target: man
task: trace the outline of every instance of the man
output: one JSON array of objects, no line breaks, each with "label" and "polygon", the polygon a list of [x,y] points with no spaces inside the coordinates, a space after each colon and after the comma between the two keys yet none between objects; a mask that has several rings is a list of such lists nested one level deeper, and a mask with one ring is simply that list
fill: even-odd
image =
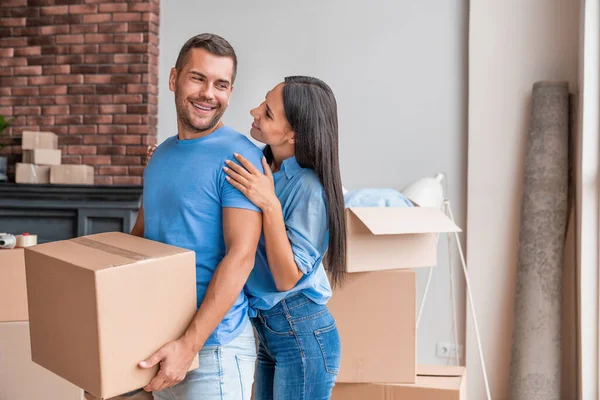
[{"label": "man", "polygon": [[[169,138],[156,149],[145,171],[143,204],[131,234],[193,250],[196,254],[198,309],[196,316],[182,337],[166,345],[139,365],[145,369],[160,364],[159,374],[143,389],[153,392],[155,399],[202,400],[223,399],[250,399],[256,355],[254,336],[247,314],[247,300],[243,292],[243,287],[254,264],[255,253],[262,226],[261,212],[241,193],[227,182],[223,168],[225,160],[232,159],[234,152],[242,154],[261,170],[262,152],[244,136],[223,124],[221,119],[229,103],[237,68],[235,51],[226,40],[214,34],[201,34],[190,39],[182,48],[169,79],[170,90],[174,92],[178,121],[178,134]],[[185,374],[199,352],[200,368]]]}]

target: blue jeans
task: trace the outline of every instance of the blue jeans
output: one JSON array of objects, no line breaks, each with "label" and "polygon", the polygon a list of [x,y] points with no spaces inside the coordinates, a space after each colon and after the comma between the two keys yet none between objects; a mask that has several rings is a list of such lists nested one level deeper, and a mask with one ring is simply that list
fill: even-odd
[{"label": "blue jeans", "polygon": [[302,294],[295,294],[283,300],[271,309],[266,311],[259,311],[258,316],[251,319],[260,340],[254,392],[254,400],[318,400],[329,399],[338,373],[341,357],[341,348],[340,339],[334,318],[325,305],[318,305]]},{"label": "blue jeans", "polygon": [[230,343],[219,346],[206,346],[199,352],[199,368],[188,372],[184,380],[178,384],[172,387],[153,394],[155,400],[250,400],[251,396],[255,370],[256,358],[256,343],[251,323],[247,323],[245,330]]}]

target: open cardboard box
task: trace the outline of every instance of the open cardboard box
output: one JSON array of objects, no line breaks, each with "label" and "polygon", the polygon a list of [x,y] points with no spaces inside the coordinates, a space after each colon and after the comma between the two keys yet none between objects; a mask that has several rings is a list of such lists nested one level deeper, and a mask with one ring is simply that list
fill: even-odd
[{"label": "open cardboard box", "polygon": [[410,207],[405,208],[393,207],[352,207],[345,210],[347,230],[347,262],[346,271],[350,273],[381,270],[406,269],[435,266],[437,262],[437,237],[438,233],[460,232],[460,228],[453,223],[442,211],[432,208]]},{"label": "open cardboard box", "polygon": [[418,375],[414,384],[371,384],[349,383],[337,383],[333,390],[332,400],[466,400],[466,371],[465,367],[445,366],[420,366],[418,368]]},{"label": "open cardboard box", "polygon": [[[194,252],[118,232],[110,232],[33,246],[25,249],[26,274],[30,325],[32,360],[97,397],[110,398],[142,387],[148,384],[158,371],[158,366],[151,369],[141,369],[136,365],[168,342],[177,339],[184,333],[196,312],[196,269]],[[199,367],[197,357],[190,369]]]}]

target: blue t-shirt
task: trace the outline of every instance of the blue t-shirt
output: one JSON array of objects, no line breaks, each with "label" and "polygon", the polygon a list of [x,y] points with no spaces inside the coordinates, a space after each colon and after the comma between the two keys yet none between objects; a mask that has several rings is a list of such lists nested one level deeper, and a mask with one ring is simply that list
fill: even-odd
[{"label": "blue t-shirt", "polygon": [[295,262],[304,275],[293,289],[283,292],[278,291],[269,267],[263,235],[260,239],[256,256],[255,266],[246,284],[246,291],[249,301],[249,315],[254,318],[259,310],[268,310],[293,293],[301,292],[318,304],[325,304],[331,296],[331,287],[322,262],[323,257],[328,247],[328,217],[326,199],[323,187],[314,171],[310,169],[300,167],[295,158],[291,157],[283,161],[281,168],[274,176],[276,194],[281,204],[287,234],[293,251]]},{"label": "blue t-shirt", "polygon": [[[202,138],[187,140],[179,140],[177,136],[170,137],[156,149],[144,173],[144,193],[143,197],[144,219],[144,234],[145,238],[196,251],[196,279],[198,308],[202,302],[208,286],[218,265],[224,257],[226,252],[222,222],[222,207],[229,207],[261,211],[227,181],[223,168],[225,159],[235,160],[232,153],[239,152],[262,171],[261,159],[262,152],[244,136],[231,128],[225,126]],[[234,305],[206,342],[206,345],[218,345],[228,343],[244,330],[247,319],[247,299],[243,291],[239,295]]]}]

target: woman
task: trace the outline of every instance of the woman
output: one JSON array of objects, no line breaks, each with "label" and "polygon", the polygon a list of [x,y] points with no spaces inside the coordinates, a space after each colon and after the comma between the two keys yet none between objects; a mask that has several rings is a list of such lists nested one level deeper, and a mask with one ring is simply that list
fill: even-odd
[{"label": "woman", "polygon": [[251,132],[253,138],[265,144],[263,164],[265,174],[260,172],[241,156],[235,156],[241,165],[227,160],[225,169],[229,181],[263,211],[263,234],[258,247],[255,267],[246,285],[252,321],[260,340],[254,395],[257,400],[278,399],[329,399],[339,369],[340,359],[340,341],[334,319],[325,305],[331,294],[331,287],[323,265],[325,254],[329,275],[334,285],[342,281],[345,263],[345,236],[343,197],[338,158],[338,132],[337,109],[335,98],[329,86],[317,79],[309,77],[288,77],[267,94],[265,101],[250,112],[254,119]]},{"label": "woman", "polygon": [[224,168],[228,181],[263,211],[263,233],[257,251],[255,267],[246,284],[251,319],[259,338],[259,349],[253,397],[258,400],[312,400],[329,399],[340,365],[340,340],[334,319],[325,305],[331,295],[331,286],[323,265],[326,260],[328,274],[334,286],[342,282],[345,265],[345,234],[343,197],[338,158],[338,123],[335,97],[327,84],[315,78],[298,76],[288,78],[266,94],[265,101],[250,112],[254,119],[251,130],[252,137],[264,144],[263,173],[238,154],[233,155],[240,164],[228,159]]}]

